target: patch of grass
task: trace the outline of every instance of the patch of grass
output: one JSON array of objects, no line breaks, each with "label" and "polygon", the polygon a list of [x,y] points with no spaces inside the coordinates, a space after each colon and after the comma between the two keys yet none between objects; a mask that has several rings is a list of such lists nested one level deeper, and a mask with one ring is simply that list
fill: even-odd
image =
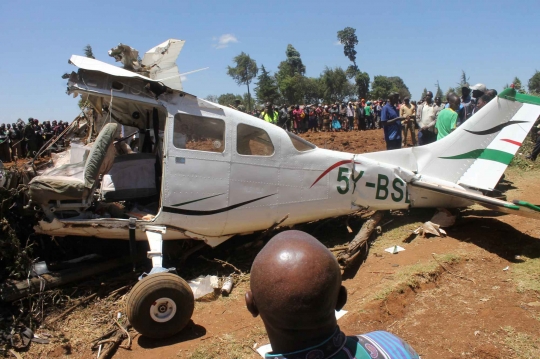
[{"label": "patch of grass", "polygon": [[[393,275],[393,280],[385,285],[382,289],[375,293],[372,299],[377,300],[385,300],[393,293],[403,293],[407,287],[416,288],[422,284],[434,281],[442,270],[438,262],[434,260],[430,260],[429,262],[411,265],[404,267]],[[440,263],[448,264],[452,264],[460,262],[462,258],[460,255],[452,253],[448,253],[443,255],[438,256],[437,259]]]},{"label": "patch of grass", "polygon": [[212,338],[204,342],[196,348],[190,353],[185,353],[181,351],[176,356],[180,358],[199,359],[214,359],[212,358],[227,359],[260,358],[253,348],[255,343],[262,344],[268,341],[264,327],[254,326],[247,336],[245,332],[240,334],[232,333]]},{"label": "patch of grass", "polygon": [[[513,167],[518,168],[524,171],[529,171],[535,169],[539,167],[536,162],[526,159],[526,156],[530,155],[534,146],[534,142],[529,134],[524,141],[522,147],[518,151],[515,156],[510,163],[508,167]],[[537,129],[533,128],[533,132]]]},{"label": "patch of grass", "polygon": [[516,358],[525,359],[529,359],[540,358],[540,339],[531,336],[525,333],[516,332],[514,328],[509,326],[503,328],[507,336],[505,340],[506,345],[514,351]]},{"label": "patch of grass", "polygon": [[522,262],[512,265],[512,275],[517,287],[517,290],[520,294],[529,290],[534,291],[540,293],[540,257],[530,258],[525,256],[521,256]]}]

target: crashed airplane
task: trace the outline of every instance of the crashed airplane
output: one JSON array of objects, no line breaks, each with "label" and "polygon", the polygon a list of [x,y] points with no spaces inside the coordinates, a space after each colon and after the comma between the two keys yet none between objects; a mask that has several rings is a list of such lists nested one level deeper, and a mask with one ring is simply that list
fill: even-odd
[{"label": "crashed airplane", "polygon": [[128,296],[127,311],[130,323],[142,334],[151,337],[167,337],[179,332],[189,321],[194,309],[193,294],[184,280],[163,267],[162,240],[200,239],[210,246],[216,246],[234,236],[267,229],[288,215],[281,225],[285,226],[347,214],[366,208],[383,210],[434,207],[457,208],[476,203],[498,211],[540,219],[540,209],[522,201],[509,202],[485,196],[483,192],[494,188],[540,113],[540,98],[518,93],[512,88],[508,88],[447,137],[430,145],[360,155],[323,149],[279,127],[228,107],[209,102],[183,91],[175,62],[184,42],[173,38],[147,52],[140,63],[133,49],[125,46],[111,50],[111,54],[125,65],[121,68],[90,58],[73,55],[68,62],[79,69],[68,76],[68,94],[84,97],[93,107],[97,137],[92,145],[72,145],[70,162],[47,171],[31,180],[28,187],[32,205],[43,213],[35,232],[55,236],[75,235],[127,240],[148,240],[152,271],[139,281]]}]

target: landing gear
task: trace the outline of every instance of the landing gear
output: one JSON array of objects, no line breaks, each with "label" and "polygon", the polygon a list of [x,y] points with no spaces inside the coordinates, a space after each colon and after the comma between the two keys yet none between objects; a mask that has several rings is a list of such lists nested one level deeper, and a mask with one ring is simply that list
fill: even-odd
[{"label": "landing gear", "polygon": [[131,291],[127,299],[127,316],[134,329],[144,336],[152,338],[165,338],[180,332],[188,323],[194,311],[194,298],[193,293],[187,282],[177,275],[168,271],[174,271],[174,267],[170,270],[162,267],[162,236],[166,231],[166,227],[154,226],[146,226],[145,229],[150,247],[148,257],[152,260],[153,268],[149,274],[141,278]]},{"label": "landing gear", "polygon": [[142,335],[152,338],[163,338],[171,336],[181,331],[188,323],[194,311],[194,297],[191,289],[185,281],[177,275],[170,273],[157,273],[148,276],[139,281],[134,287],[127,298],[127,315],[130,322],[135,329]]}]

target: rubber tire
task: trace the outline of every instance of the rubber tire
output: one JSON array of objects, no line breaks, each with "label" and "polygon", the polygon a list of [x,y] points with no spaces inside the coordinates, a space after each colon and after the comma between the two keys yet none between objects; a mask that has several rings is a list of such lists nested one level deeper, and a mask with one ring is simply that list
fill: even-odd
[{"label": "rubber tire", "polygon": [[[188,323],[194,311],[194,298],[193,293],[187,282],[177,275],[169,273],[157,273],[148,276],[138,282],[133,288],[128,296],[126,306],[127,316],[131,324],[141,335],[152,338],[165,338],[176,334],[182,330]],[[157,299],[164,297],[172,299],[175,303],[177,308],[175,315],[169,321],[162,323],[157,322],[152,319],[150,315],[150,307]]]}]

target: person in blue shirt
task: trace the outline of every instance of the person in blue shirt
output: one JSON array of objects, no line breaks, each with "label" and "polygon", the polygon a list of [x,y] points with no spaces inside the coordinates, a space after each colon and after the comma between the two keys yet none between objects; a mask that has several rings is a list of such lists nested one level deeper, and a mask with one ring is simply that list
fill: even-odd
[{"label": "person in blue shirt", "polygon": [[384,130],[384,137],[386,142],[387,150],[400,149],[401,147],[401,128],[402,130],[401,121],[405,118],[399,117],[399,113],[396,107],[399,100],[399,93],[391,93],[388,100],[386,104],[381,111],[381,124]]},{"label": "person in blue shirt", "polygon": [[346,336],[337,325],[335,310],[340,310],[347,302],[347,290],[342,284],[340,267],[334,255],[318,240],[305,232],[290,230],[275,235],[259,253],[253,262],[251,270],[250,289],[245,296],[247,308],[255,318],[260,314],[266,329],[272,349],[264,358],[293,359],[344,359],[348,358],[367,359],[371,358],[390,359],[419,359],[418,354],[400,338],[386,331],[377,331],[355,336]]}]

